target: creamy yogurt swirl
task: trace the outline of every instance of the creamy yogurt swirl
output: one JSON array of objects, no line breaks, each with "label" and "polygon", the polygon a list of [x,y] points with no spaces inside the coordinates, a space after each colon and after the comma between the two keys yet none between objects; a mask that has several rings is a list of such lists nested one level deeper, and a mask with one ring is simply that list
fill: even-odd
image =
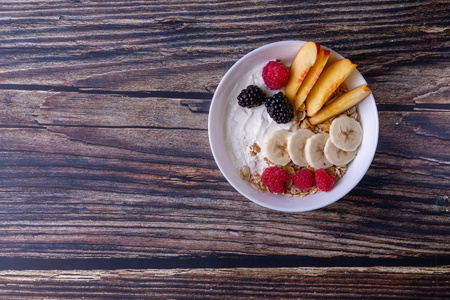
[{"label": "creamy yogurt swirl", "polygon": [[[274,131],[281,129],[285,129],[289,130],[294,124],[294,120],[285,124],[277,124],[269,115],[264,104],[260,106],[252,108],[245,108],[238,105],[237,97],[241,90],[246,88],[249,85],[256,85],[262,89],[269,98],[281,90],[271,90],[266,87],[261,76],[264,64],[256,67],[247,74],[241,77],[242,78],[231,92],[227,100],[227,105],[224,114],[224,135],[228,153],[236,169],[240,169],[245,166],[249,167],[252,173],[256,172],[260,174],[268,166],[264,159],[265,155],[262,150],[265,137]],[[251,150],[250,148],[256,142],[262,151],[256,155],[250,155]]]}]

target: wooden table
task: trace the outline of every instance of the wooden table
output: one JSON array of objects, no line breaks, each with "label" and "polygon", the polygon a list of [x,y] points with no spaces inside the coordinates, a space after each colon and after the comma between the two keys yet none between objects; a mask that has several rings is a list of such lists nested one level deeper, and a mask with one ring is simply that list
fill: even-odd
[{"label": "wooden table", "polygon": [[[267,298],[395,299],[417,298],[442,299],[450,297],[449,204],[450,176],[450,67],[450,3],[446,1],[314,1],[169,1],[56,1],[0,1],[0,299],[120,298],[157,299],[227,298],[240,299]],[[260,207],[237,193],[218,170],[209,146],[207,124],[209,108],[215,89],[228,69],[243,55],[265,44],[284,40],[311,40],[331,48],[354,61],[372,89],[379,110],[380,132],[378,149],[370,169],[358,186],[338,202],[319,210],[303,213],[283,213]]]}]

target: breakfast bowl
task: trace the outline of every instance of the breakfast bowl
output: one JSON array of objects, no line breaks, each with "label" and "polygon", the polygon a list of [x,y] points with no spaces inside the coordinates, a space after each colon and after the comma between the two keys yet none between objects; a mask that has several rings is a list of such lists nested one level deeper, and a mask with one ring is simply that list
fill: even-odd
[{"label": "breakfast bowl", "polygon": [[[210,146],[215,160],[219,168],[226,179],[240,194],[257,204],[270,209],[287,212],[304,212],[324,207],[340,199],[350,192],[363,178],[370,166],[376,151],[379,131],[378,114],[374,98],[372,92],[358,104],[359,118],[363,133],[363,137],[356,156],[348,165],[344,176],[337,181],[330,191],[310,194],[300,197],[274,193],[257,189],[247,180],[243,179],[236,164],[236,156],[230,152],[229,141],[226,136],[230,127],[229,122],[230,118],[229,114],[234,113],[229,109],[230,101],[237,101],[236,98],[240,91],[246,88],[247,83],[246,77],[255,75],[249,71],[270,61],[278,60],[289,67],[300,48],[307,43],[303,41],[283,41],[266,45],[252,51],[236,62],[227,72],[217,87],[211,103],[208,120],[208,131]],[[368,83],[356,68],[344,81],[349,90]],[[321,47],[330,50],[329,63],[342,59],[341,55],[321,45]]]}]

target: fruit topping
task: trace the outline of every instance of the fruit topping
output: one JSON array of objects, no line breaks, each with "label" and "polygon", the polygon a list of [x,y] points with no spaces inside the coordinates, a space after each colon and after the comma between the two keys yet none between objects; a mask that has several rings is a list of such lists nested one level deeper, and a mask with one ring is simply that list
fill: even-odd
[{"label": "fruit topping", "polygon": [[288,99],[282,92],[278,92],[278,93],[271,97],[266,99],[265,105],[268,113],[273,120],[278,124],[290,122],[294,116],[294,111],[292,105]]},{"label": "fruit topping", "polygon": [[318,188],[322,191],[326,192],[330,191],[333,185],[334,185],[335,179],[334,175],[328,174],[324,169],[320,169],[315,172],[315,180],[317,188]]},{"label": "fruit topping", "polygon": [[308,42],[304,45],[303,45],[297,53],[291,65],[290,70],[290,77],[288,82],[285,88],[287,97],[288,97],[292,104],[294,104],[294,99],[298,91],[310,68],[314,65],[320,50],[320,45],[313,42]]},{"label": "fruit topping", "polygon": [[315,176],[313,172],[311,170],[307,169],[303,169],[299,171],[293,176],[293,182],[296,187],[302,190],[308,190],[314,186],[315,180]]},{"label": "fruit topping", "polygon": [[287,142],[287,149],[291,158],[292,162],[298,166],[307,167],[308,163],[305,158],[304,151],[307,140],[315,134],[307,129],[298,129],[291,134]]},{"label": "fruit topping", "polygon": [[271,192],[276,193],[283,193],[284,191],[285,186],[285,182],[289,180],[290,178],[289,174],[285,171],[284,170],[277,167],[267,167],[262,174],[261,178],[263,182]]},{"label": "fruit topping", "polygon": [[282,129],[273,132],[268,135],[264,140],[263,149],[265,154],[270,161],[278,165],[284,166],[288,164],[291,160],[289,153],[287,150],[287,142],[291,134],[288,130]]},{"label": "fruit topping", "polygon": [[325,133],[319,133],[312,136],[306,140],[304,151],[304,155],[306,160],[310,166],[316,169],[327,168],[333,166],[326,158],[324,153],[324,149],[327,141],[329,139],[329,135]]},{"label": "fruit topping", "polygon": [[342,59],[333,63],[324,69],[320,76],[308,94],[305,101],[306,105],[307,115],[310,117],[315,116],[335,90],[336,90],[353,71],[357,65],[352,63],[349,59]]},{"label": "fruit topping", "polygon": [[259,106],[264,102],[265,98],[265,93],[258,86],[254,85],[250,85],[245,89],[243,89],[237,97],[238,103],[241,107],[245,107],[249,108]]},{"label": "fruit topping", "polygon": [[344,112],[348,109],[355,106],[369,95],[371,91],[366,83],[353,89],[341,95],[335,99],[332,103],[328,104],[328,101],[326,104],[314,117],[309,118],[309,122],[313,125],[316,125],[325,121]]},{"label": "fruit topping", "polygon": [[326,143],[324,149],[324,153],[327,160],[331,163],[336,166],[343,166],[347,164],[355,158],[357,153],[357,150],[351,151],[344,151],[338,148],[332,143],[331,138],[329,138]]},{"label": "fruit topping", "polygon": [[[302,46],[288,68],[278,60],[273,60],[266,63],[261,72],[253,71],[248,81],[250,85],[240,93],[237,99],[240,106],[249,108],[259,106],[264,102],[267,113],[277,124],[287,124],[287,126],[281,126],[267,121],[267,116],[261,116],[259,108],[253,117],[263,117],[261,121],[252,126],[258,133],[262,133],[263,141],[258,135],[257,140],[261,147],[254,141],[255,147],[251,146],[249,153],[257,168],[268,166],[261,175],[261,181],[255,182],[250,179],[254,174],[259,179],[259,170],[246,177],[259,190],[298,196],[303,196],[321,191],[326,192],[330,191],[334,185],[346,172],[348,164],[355,159],[363,137],[363,130],[359,119],[358,104],[372,93],[366,83],[349,91],[345,81],[356,68],[356,64],[345,58],[329,63],[331,51],[320,47],[318,43],[308,42]],[[255,86],[256,82],[261,82],[261,76],[265,85]],[[259,66],[253,70],[261,70]]]},{"label": "fruit topping", "polygon": [[286,85],[288,81],[289,77],[289,70],[284,64],[279,61],[270,61],[263,69],[262,73],[262,77],[267,87],[274,90],[280,89]]},{"label": "fruit topping", "polygon": [[347,116],[341,116],[341,117],[334,119],[330,127],[330,138],[334,145],[338,148],[344,151],[353,151],[357,149],[362,142],[363,134],[363,130],[359,122],[354,119]]},{"label": "fruit topping", "polygon": [[329,50],[321,49],[313,66],[309,70],[301,85],[300,86],[294,99],[294,107],[296,111],[301,107],[310,91],[319,77],[325,67],[331,52]]}]

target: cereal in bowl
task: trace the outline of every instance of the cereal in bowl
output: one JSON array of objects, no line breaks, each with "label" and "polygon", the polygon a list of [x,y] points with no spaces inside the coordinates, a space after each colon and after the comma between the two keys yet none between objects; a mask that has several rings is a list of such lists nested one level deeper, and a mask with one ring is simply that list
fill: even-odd
[{"label": "cereal in bowl", "polygon": [[227,125],[225,129],[228,151],[233,153],[233,162],[237,168],[242,179],[248,181],[258,190],[299,197],[331,190],[334,184],[345,175],[349,163],[356,157],[363,135],[358,108],[358,103],[367,97],[371,92],[366,83],[350,90],[343,81],[356,69],[356,64],[344,58],[328,64],[330,51],[313,42],[309,42],[302,46],[293,60],[284,64],[278,60],[271,60],[249,72],[239,83],[247,88],[234,92],[234,98],[229,105]]}]

